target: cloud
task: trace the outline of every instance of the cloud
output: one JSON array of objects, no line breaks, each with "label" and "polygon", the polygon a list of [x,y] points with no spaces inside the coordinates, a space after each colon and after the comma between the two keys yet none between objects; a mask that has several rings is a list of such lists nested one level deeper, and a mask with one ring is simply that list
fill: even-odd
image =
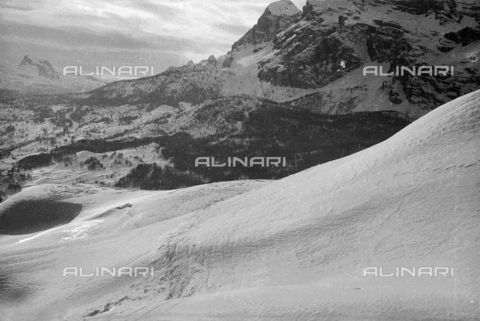
[{"label": "cloud", "polygon": [[31,8],[27,8],[18,6],[14,6],[4,5],[0,4],[0,8],[7,9],[23,11],[28,11],[32,10]]},{"label": "cloud", "polygon": [[225,23],[220,23],[215,25],[218,29],[226,31],[232,34],[237,35],[245,34],[251,27],[251,26],[242,25]]},{"label": "cloud", "polygon": [[146,40],[137,39],[115,31],[111,31],[100,34],[96,34],[88,30],[77,27],[70,27],[59,29],[34,25],[30,25],[14,23],[7,24],[0,24],[0,35],[6,39],[12,39],[36,42],[40,42],[57,48],[61,46],[65,47],[76,48],[82,47],[97,48],[134,49],[153,49],[154,45],[150,41]]},{"label": "cloud", "polygon": [[141,1],[140,2],[136,2],[136,5],[139,10],[144,10],[144,11],[152,13],[159,18],[163,20],[171,21],[178,17],[180,13],[170,6],[146,1],[145,2]]}]

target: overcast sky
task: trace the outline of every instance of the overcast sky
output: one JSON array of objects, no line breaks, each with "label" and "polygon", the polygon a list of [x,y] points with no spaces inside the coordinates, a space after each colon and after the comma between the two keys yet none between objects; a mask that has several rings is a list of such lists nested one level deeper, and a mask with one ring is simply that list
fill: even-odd
[{"label": "overcast sky", "polygon": [[[226,53],[234,42],[242,36],[254,25],[269,3],[274,2],[269,0],[80,0],[0,0],[0,58],[8,63],[18,64],[24,55],[51,61],[57,69],[67,65],[79,65],[87,66],[128,64],[143,65],[154,65],[156,74],[171,65],[182,65],[191,59],[197,62],[213,54],[217,56]],[[306,0],[292,0],[300,10],[304,5]]]}]

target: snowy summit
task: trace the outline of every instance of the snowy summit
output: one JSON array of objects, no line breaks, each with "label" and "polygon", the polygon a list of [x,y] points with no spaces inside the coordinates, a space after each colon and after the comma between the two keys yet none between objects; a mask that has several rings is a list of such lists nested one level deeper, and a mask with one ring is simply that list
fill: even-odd
[{"label": "snowy summit", "polygon": [[301,12],[291,1],[287,0],[281,0],[283,1],[278,1],[271,4],[267,7],[267,11],[269,11],[274,15],[278,16],[285,15],[293,15],[297,14]]}]

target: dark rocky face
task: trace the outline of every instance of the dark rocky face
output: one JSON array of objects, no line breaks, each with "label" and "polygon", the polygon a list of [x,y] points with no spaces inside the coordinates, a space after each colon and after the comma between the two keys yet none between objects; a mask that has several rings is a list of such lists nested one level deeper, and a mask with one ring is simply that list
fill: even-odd
[{"label": "dark rocky face", "polygon": [[258,45],[274,39],[277,34],[294,23],[300,20],[301,11],[296,8],[292,2],[288,1],[280,1],[270,5],[259,19],[257,24],[232,46],[232,50],[237,50],[246,45]]},{"label": "dark rocky face", "polygon": [[[390,72],[397,66],[421,66],[433,58],[441,61],[443,52],[448,52],[460,46],[466,46],[480,41],[480,27],[462,27],[461,20],[473,18],[480,22],[480,6],[471,1],[451,0],[429,0],[425,1],[405,0],[376,0],[330,1],[308,0],[300,19],[273,38],[274,48],[280,52],[274,57],[260,62],[259,78],[274,85],[313,89],[322,87],[342,77],[349,72],[360,67],[370,61],[376,63],[390,63]],[[400,104],[402,100],[398,85],[410,104],[428,106],[439,105],[479,87],[479,70],[458,68],[456,77],[395,76],[387,80],[389,88],[388,97],[393,104]],[[426,26],[414,27],[404,21],[406,17],[410,19],[425,19]],[[432,31],[428,24],[442,27],[448,25],[448,30],[457,30],[443,34]],[[375,14],[369,13],[375,10]]]},{"label": "dark rocky face", "polygon": [[470,0],[424,0],[420,1],[412,0],[367,0],[361,2],[379,6],[386,5],[392,5],[393,10],[396,10],[414,15],[428,15],[433,14],[437,20],[440,20],[442,24],[446,24],[450,22],[461,22],[464,16],[469,16],[474,18],[480,23],[480,4],[478,1]]}]

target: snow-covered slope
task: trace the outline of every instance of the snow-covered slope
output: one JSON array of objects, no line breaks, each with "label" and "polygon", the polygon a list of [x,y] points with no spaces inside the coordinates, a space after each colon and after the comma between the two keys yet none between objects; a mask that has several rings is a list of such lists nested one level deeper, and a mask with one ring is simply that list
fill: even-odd
[{"label": "snow-covered slope", "polygon": [[[60,201],[83,205],[80,214],[68,224],[36,234],[0,236],[1,287],[0,292],[2,315],[9,320],[478,320],[480,316],[480,256],[480,174],[480,90],[437,108],[383,143],[348,157],[318,166],[271,184],[237,182],[202,186],[173,192],[76,191]],[[88,274],[96,267],[147,266],[156,268],[154,277],[62,277],[62,269],[81,265]],[[382,268],[385,275],[398,268],[449,267],[447,276],[363,276],[366,267]],[[23,196],[29,200],[29,189],[1,205],[0,216],[15,214],[7,210]]]}]

